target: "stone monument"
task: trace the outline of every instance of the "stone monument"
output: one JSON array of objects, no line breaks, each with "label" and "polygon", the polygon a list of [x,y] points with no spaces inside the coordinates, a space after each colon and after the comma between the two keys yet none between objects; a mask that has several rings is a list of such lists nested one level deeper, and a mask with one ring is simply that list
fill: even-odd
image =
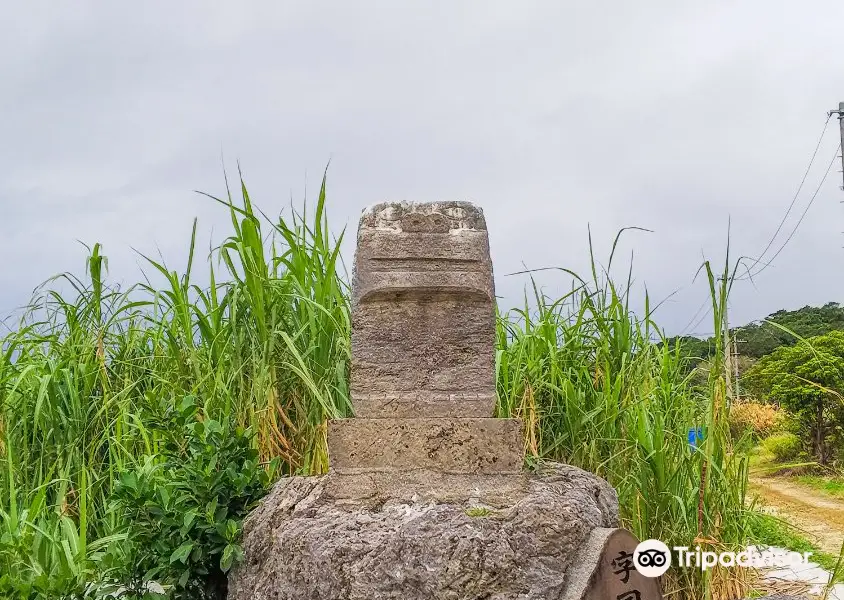
[{"label": "stone monument", "polygon": [[614,490],[600,478],[570,466],[545,462],[529,472],[524,469],[522,425],[518,419],[495,419],[495,296],[486,225],[481,209],[468,202],[382,203],[365,210],[360,221],[353,279],[351,396],[356,418],[330,421],[328,435],[330,470],[326,476],[283,478],[244,524],[245,562],[231,574],[229,598],[236,600],[303,599],[325,600],[422,599],[482,599],[661,600],[657,581],[643,577],[632,567],[636,538],[617,526],[618,508]]}]

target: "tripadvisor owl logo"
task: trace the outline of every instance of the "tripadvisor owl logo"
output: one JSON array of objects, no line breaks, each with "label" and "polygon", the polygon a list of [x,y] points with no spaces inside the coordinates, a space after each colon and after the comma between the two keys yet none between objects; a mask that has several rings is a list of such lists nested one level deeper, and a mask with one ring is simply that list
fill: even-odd
[{"label": "tripadvisor owl logo", "polygon": [[639,543],[634,552],[633,559],[636,570],[642,575],[646,577],[653,578],[661,576],[668,570],[671,565],[671,553],[669,547],[659,540],[650,539]]}]

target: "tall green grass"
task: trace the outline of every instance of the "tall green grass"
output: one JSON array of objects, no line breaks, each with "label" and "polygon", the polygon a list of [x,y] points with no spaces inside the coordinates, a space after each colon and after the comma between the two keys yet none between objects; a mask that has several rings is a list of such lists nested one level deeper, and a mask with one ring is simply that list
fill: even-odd
[{"label": "tall green grass", "polygon": [[[570,463],[603,476],[617,488],[623,523],[641,539],[657,538],[670,545],[719,549],[736,548],[750,539],[746,503],[748,464],[745,454],[734,452],[728,426],[729,410],[724,364],[724,341],[719,344],[711,364],[708,388],[702,391],[691,385],[678,348],[669,349],[651,315],[647,296],[642,318],[632,313],[629,280],[621,290],[608,275],[618,237],[605,273],[598,270],[594,257],[589,280],[572,273],[576,286],[561,298],[549,298],[533,284],[531,299],[499,321],[497,367],[500,416],[516,416],[525,419],[527,451],[537,457]],[[740,572],[712,574],[686,569],[672,571],[667,584],[687,598],[738,597],[745,591]],[[732,277],[726,270],[717,277],[708,262],[704,266],[710,287],[716,330],[720,329]],[[700,427],[704,439],[694,448],[688,441],[688,431]]]},{"label": "tall green grass", "polygon": [[[231,193],[216,199],[231,216],[231,234],[207,256],[208,287],[193,283],[196,261],[196,222],[189,240],[187,269],[181,274],[154,260],[145,259],[151,277],[123,291],[106,283],[106,262],[99,244],[91,248],[84,279],[67,273],[45,284],[24,311],[18,325],[1,343],[0,367],[0,524],[8,534],[0,543],[0,573],[24,572],[22,565],[2,564],[10,555],[25,553],[32,577],[58,578],[63,572],[84,572],[91,553],[99,550],[87,541],[109,539],[120,530],[120,518],[110,510],[109,501],[115,478],[145,454],[154,454],[160,442],[145,417],[156,407],[188,394],[199,397],[206,415],[255,429],[262,460],[280,459],[283,473],[318,473],[327,470],[326,419],[348,416],[349,296],[339,257],[339,242],[328,234],[324,182],[312,215],[294,213],[271,222],[256,212],[242,183],[236,202]],[[56,561],[43,553],[39,535],[51,538],[60,556]],[[156,274],[163,285],[150,283]]]},{"label": "tall green grass", "polygon": [[[351,415],[348,388],[350,318],[348,282],[339,255],[340,240],[329,235],[325,211],[326,193],[324,179],[313,212],[268,219],[255,209],[242,180],[236,193],[213,198],[231,218],[230,234],[201,261],[198,256],[195,222],[187,246],[187,267],[182,273],[147,257],[144,281],[124,290],[109,285],[101,246],[91,248],[84,278],[66,274],[41,287],[12,332],[1,343],[0,382],[0,570],[35,586],[59,582],[62,589],[79,589],[108,570],[105,549],[119,548],[124,524],[109,502],[116,477],[146,454],[155,454],[161,442],[149,418],[156,408],[185,395],[195,396],[211,418],[252,427],[262,461],[279,460],[283,475],[323,473],[327,468],[326,419]],[[624,524],[641,538],[658,538],[670,544],[728,547],[743,543],[747,534],[745,500],[747,469],[745,457],[732,449],[727,424],[729,408],[721,347],[714,356],[707,390],[691,387],[678,349],[668,350],[646,300],[646,314],[640,317],[631,310],[630,279],[621,290],[593,261],[591,275],[559,298],[549,298],[534,285],[524,306],[498,318],[498,415],[524,418],[529,455],[575,464],[607,478],[618,489]],[[686,598],[735,597],[742,592],[722,573],[715,582],[687,569],[673,574],[667,584]],[[720,327],[731,274],[714,275],[707,263],[716,326]],[[693,449],[686,440],[689,428],[703,428],[703,442]],[[209,285],[197,285],[193,276],[202,263]]]}]

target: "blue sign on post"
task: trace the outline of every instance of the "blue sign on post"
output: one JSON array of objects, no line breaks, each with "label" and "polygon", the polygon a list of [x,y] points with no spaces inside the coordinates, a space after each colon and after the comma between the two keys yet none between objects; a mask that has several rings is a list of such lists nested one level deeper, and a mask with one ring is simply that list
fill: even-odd
[{"label": "blue sign on post", "polygon": [[702,428],[698,427],[699,428],[693,428],[688,430],[688,440],[689,444],[692,448],[696,448],[703,439]]}]

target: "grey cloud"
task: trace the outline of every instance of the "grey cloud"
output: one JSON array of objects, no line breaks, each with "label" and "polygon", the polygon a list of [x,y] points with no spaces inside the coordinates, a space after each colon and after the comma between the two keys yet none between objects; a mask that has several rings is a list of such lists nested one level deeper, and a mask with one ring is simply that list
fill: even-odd
[{"label": "grey cloud", "polygon": [[[825,114],[844,98],[844,82],[833,60],[844,48],[839,29],[844,6],[830,0],[810,5],[756,0],[742,3],[424,3],[146,3],[132,7],[107,3],[7,3],[0,45],[0,270],[0,314],[23,303],[36,283],[63,269],[80,271],[84,255],[74,240],[104,241],[115,278],[133,280],[139,267],[132,246],[180,264],[193,215],[199,215],[205,238],[225,232],[226,214],[191,191],[222,192],[221,152],[230,168],[240,160],[253,197],[270,214],[315,193],[329,158],[329,208],[334,230],[353,226],[362,206],[385,199],[471,198],[484,206],[489,223],[499,292],[508,306],[519,302],[524,278],[504,276],[525,266],[587,269],[586,226],[591,223],[599,257],[605,257],[617,229],[635,224],[655,231],[626,235],[617,273],[623,277],[627,255],[634,249],[637,290],[647,288],[656,302],[681,289],[662,306],[657,319],[672,332],[684,327],[706,294],[700,279],[691,283],[703,255],[720,261],[731,218],[733,256],[754,255],[764,247],[799,181]],[[840,299],[844,286],[834,274],[841,262],[844,214],[834,172],[791,244],[755,284],[738,284],[731,305],[736,323],[760,317],[776,309]],[[830,129],[806,191],[811,192],[834,149],[837,133]],[[536,277],[552,293],[568,287],[563,275],[546,271]]]}]

